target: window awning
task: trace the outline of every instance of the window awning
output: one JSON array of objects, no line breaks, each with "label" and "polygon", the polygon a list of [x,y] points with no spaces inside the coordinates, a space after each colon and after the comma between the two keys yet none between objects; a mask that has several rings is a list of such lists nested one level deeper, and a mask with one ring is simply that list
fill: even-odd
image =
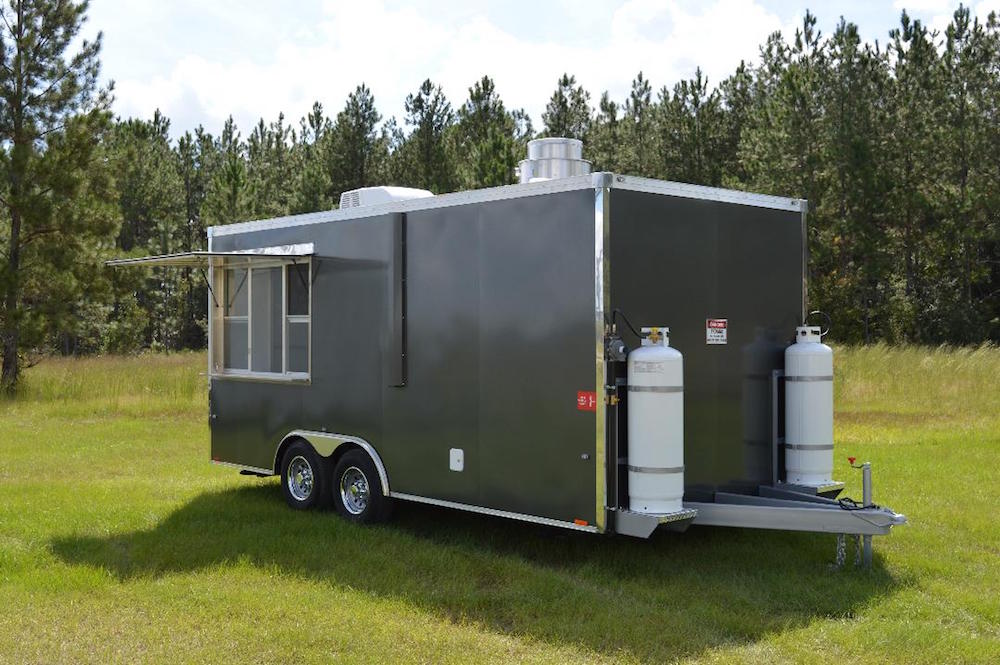
[{"label": "window awning", "polygon": [[255,263],[272,262],[277,259],[291,261],[308,258],[314,254],[314,243],[303,243],[225,252],[200,251],[110,260],[105,263],[109,266],[155,266],[187,268],[205,268],[210,264],[232,266],[251,266]]}]

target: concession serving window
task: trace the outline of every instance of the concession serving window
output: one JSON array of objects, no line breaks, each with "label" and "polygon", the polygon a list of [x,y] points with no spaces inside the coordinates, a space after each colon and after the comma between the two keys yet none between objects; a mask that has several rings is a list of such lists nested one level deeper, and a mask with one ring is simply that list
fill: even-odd
[{"label": "concession serving window", "polygon": [[201,269],[209,286],[209,373],[214,377],[271,380],[308,381],[310,376],[311,342],[312,243],[227,252],[194,252],[108,261],[111,266],[157,266]]}]

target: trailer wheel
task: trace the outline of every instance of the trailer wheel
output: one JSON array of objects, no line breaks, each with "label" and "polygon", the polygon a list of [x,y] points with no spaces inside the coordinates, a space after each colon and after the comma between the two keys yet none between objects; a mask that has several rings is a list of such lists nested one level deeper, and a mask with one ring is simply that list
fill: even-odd
[{"label": "trailer wheel", "polygon": [[324,459],[318,455],[310,445],[302,441],[296,441],[289,446],[282,459],[281,472],[281,483],[284,497],[288,505],[294,509],[302,510],[329,505],[329,474],[328,465]]},{"label": "trailer wheel", "polygon": [[391,508],[391,499],[383,494],[379,475],[370,457],[364,451],[355,449],[347,452],[338,461],[333,474],[333,488],[332,495],[337,512],[350,521],[367,524],[384,521],[388,518]]}]

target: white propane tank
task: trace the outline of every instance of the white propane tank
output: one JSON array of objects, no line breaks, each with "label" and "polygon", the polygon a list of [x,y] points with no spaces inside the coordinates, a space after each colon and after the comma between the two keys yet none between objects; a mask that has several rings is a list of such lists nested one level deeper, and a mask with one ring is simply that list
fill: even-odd
[{"label": "white propane tank", "polygon": [[801,326],[796,328],[796,342],[785,349],[785,468],[787,483],[818,487],[831,482],[833,466],[833,353],[831,348],[821,342],[821,329],[817,326]]},{"label": "white propane tank", "polygon": [[682,354],[669,346],[669,328],[641,328],[644,335],[640,347],[629,353],[627,360],[628,402],[628,485],[630,509],[635,512],[661,514],[681,511],[684,488],[683,459],[683,363]]}]

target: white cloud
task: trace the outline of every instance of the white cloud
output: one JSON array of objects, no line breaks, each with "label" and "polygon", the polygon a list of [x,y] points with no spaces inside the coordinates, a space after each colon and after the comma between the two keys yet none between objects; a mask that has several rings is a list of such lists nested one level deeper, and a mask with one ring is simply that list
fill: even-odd
[{"label": "white cloud", "polygon": [[790,27],[756,0],[712,0],[694,4],[677,0],[627,0],[610,13],[610,21],[575,21],[566,25],[589,26],[590,35],[561,34],[562,24],[527,37],[501,27],[490,16],[490,8],[436,13],[412,7],[395,7],[381,1],[343,2],[329,0],[311,14],[300,15],[276,5],[228,0],[212,3],[135,1],[119,7],[97,0],[90,24],[105,31],[105,74],[117,81],[116,110],[122,115],[150,116],[157,107],[174,120],[175,133],[202,123],[215,133],[229,114],[233,114],[245,135],[260,116],[273,121],[280,110],[295,122],[319,99],[331,115],[338,111],[348,93],[360,82],[368,83],[384,116],[402,115],[404,98],[426,77],[440,83],[455,107],[463,102],[469,86],[484,73],[494,77],[503,100],[511,107],[525,107],[540,128],[542,110],[562,72],[572,73],[597,98],[605,88],[617,99],[625,98],[634,75],[641,70],[656,88],[691,76],[699,64],[714,85],[730,74],[741,59],[753,60],[769,32]]},{"label": "white cloud", "polygon": [[[949,0],[895,0],[894,7],[898,10],[906,9],[911,16],[921,19],[927,27],[942,34],[952,19],[958,4]],[[994,0],[982,0],[977,4],[973,5],[969,3],[973,17],[978,17],[980,21],[985,21],[990,12],[1000,9],[1000,5]]]},{"label": "white cloud", "polygon": [[906,10],[910,13],[919,12],[926,13],[939,14],[947,11],[951,8],[951,4],[950,0],[894,0],[893,7],[897,10]]}]

